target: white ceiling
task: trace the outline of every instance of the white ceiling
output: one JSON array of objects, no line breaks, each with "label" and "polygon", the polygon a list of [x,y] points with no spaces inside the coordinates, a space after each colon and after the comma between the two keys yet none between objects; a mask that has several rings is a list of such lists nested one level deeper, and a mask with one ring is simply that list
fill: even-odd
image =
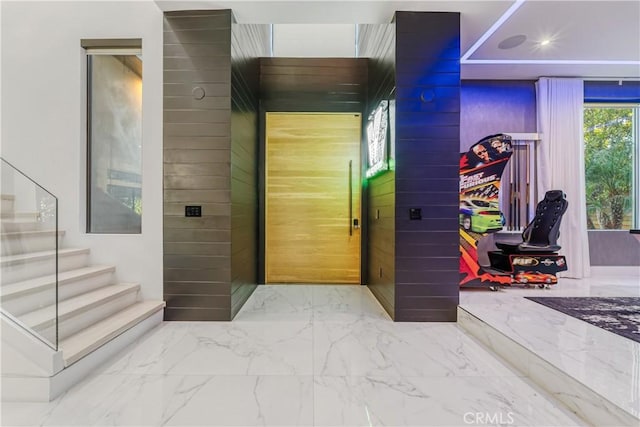
[{"label": "white ceiling", "polygon": [[[162,10],[211,9],[232,9],[239,23],[331,24],[388,23],[396,10],[411,11],[456,11],[461,13],[461,52],[465,53],[480,40],[482,41],[468,58],[462,60],[462,78],[467,79],[536,79],[541,76],[573,76],[603,78],[640,78],[640,0],[609,1],[579,0],[562,1],[558,0],[432,1],[397,1],[387,0],[371,1],[349,0],[337,1],[289,0],[281,1],[259,0],[225,0],[221,1],[155,0]],[[504,40],[515,35],[524,35],[528,38],[521,45],[511,49],[501,49],[497,46]],[[552,41],[546,46],[540,46],[539,42],[546,37]],[[506,12],[509,16],[502,22]]]}]

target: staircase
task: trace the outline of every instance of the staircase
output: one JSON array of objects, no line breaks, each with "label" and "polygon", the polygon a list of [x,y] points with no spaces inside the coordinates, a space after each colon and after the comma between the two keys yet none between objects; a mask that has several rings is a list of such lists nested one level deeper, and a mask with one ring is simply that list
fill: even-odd
[{"label": "staircase", "polygon": [[164,301],[142,301],[139,284],[115,281],[115,267],[108,265],[90,265],[90,249],[57,247],[64,241],[65,231],[56,231],[56,221],[43,221],[39,212],[16,212],[16,196],[8,194],[1,194],[1,209],[0,298],[2,314],[2,400],[48,401],[53,399],[94,370],[108,359],[162,321]]}]

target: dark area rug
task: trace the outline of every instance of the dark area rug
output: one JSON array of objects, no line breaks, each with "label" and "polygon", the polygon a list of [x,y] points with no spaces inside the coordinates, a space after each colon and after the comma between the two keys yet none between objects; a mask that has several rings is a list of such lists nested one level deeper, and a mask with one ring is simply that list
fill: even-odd
[{"label": "dark area rug", "polygon": [[640,297],[525,297],[528,299],[601,328],[640,343]]}]

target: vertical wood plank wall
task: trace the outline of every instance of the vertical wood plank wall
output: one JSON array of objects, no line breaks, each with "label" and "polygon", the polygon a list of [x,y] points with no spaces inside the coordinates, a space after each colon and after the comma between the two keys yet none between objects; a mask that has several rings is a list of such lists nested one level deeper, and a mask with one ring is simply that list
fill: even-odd
[{"label": "vertical wood plank wall", "polygon": [[250,25],[233,23],[232,26],[231,43],[232,89],[231,96],[232,105],[231,118],[231,318],[235,316],[257,286],[258,246],[258,151],[259,131],[258,127],[260,58],[269,54],[270,44],[270,34],[268,25]]},{"label": "vertical wood plank wall", "polygon": [[[366,246],[367,260],[367,270],[362,273],[369,288],[393,319],[395,315],[395,172],[390,171],[368,180],[363,196],[367,201],[367,227],[363,231],[363,240]],[[369,113],[376,108],[381,100],[390,99],[395,86],[395,62],[396,44],[395,23],[384,25],[359,25],[359,55],[369,58],[368,77],[368,99],[364,117],[365,128]],[[365,165],[367,148],[366,133],[363,137],[363,148]]]},{"label": "vertical wood plank wall", "polygon": [[[234,85],[232,81],[232,16],[230,10],[166,12],[164,20],[164,136],[163,141],[164,169],[164,297],[166,301],[165,320],[230,320],[250,293],[255,282],[249,261],[255,257],[249,240],[256,239],[257,229],[244,226],[255,220],[250,213],[256,209],[257,194],[250,184],[255,181],[250,172],[242,176],[242,171],[257,153],[251,149],[257,141],[249,128],[256,121],[250,117],[257,107],[257,76],[251,81],[248,57],[257,52],[253,47],[263,43],[264,31],[239,29],[233,44],[237,65],[234,69]],[[202,218],[185,218],[184,205],[202,205]],[[247,271],[239,268],[244,262],[249,263]],[[232,101],[237,115],[232,120]],[[238,217],[232,225],[232,211]],[[246,85],[239,81],[247,77]],[[232,298],[236,303],[232,312]],[[253,97],[246,98],[253,90]]]},{"label": "vertical wood plank wall", "polygon": [[[265,112],[353,112],[362,113],[366,102],[367,78],[367,59],[359,58],[260,58],[260,75],[261,125],[259,178],[260,186],[260,218],[259,263],[258,272],[260,284],[265,282],[265,268],[264,264],[265,238],[264,234],[265,218],[264,201],[265,177],[265,147],[264,116]],[[367,208],[363,205],[363,211]]]},{"label": "vertical wood plank wall", "polygon": [[[451,12],[396,12],[396,85],[397,89],[396,192],[396,217],[395,228],[396,250],[395,321],[456,321],[459,296],[459,258],[458,213],[460,109],[460,14]],[[409,209],[413,207],[422,209],[422,221],[409,220]]]}]

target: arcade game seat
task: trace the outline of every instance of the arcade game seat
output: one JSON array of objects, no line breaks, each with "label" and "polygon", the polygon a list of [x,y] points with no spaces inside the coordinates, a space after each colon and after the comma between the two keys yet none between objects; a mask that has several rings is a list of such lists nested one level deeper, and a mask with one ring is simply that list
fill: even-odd
[{"label": "arcade game seat", "polygon": [[562,216],[566,212],[568,205],[565,194],[560,190],[551,190],[546,192],[544,199],[537,204],[535,216],[522,233],[522,242],[518,243],[496,242],[496,246],[501,250],[489,252],[491,268],[501,274],[511,274],[515,283],[538,284],[541,288],[557,283],[556,273],[567,270],[565,257],[557,254],[561,247],[557,244]]}]

